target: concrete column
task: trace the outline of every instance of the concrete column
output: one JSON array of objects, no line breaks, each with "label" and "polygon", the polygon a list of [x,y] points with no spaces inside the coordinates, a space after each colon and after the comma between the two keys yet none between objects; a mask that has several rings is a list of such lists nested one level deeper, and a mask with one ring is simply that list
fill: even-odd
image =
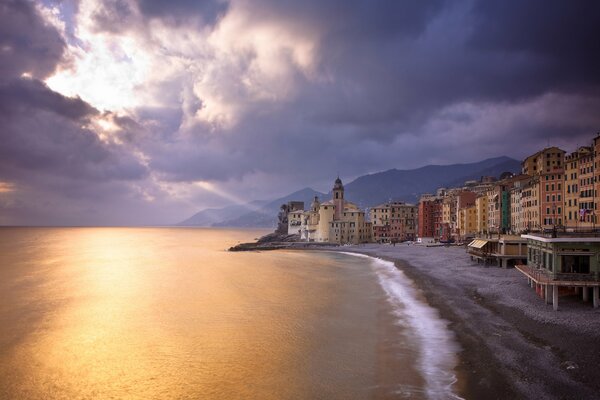
[{"label": "concrete column", "polygon": [[584,303],[589,301],[588,294],[589,296],[589,291],[587,287],[583,286],[585,287],[582,287],[583,297],[582,295]]},{"label": "concrete column", "polygon": [[600,300],[599,296],[600,288],[599,286],[594,286],[593,289],[593,307],[598,309]]},{"label": "concrete column", "polygon": [[553,290],[553,310],[556,311],[558,310],[558,288],[557,284],[552,286]]},{"label": "concrete column", "polygon": [[546,304],[550,304],[551,302],[551,289],[550,285],[546,284],[545,286],[544,284],[545,292],[545,302]]}]

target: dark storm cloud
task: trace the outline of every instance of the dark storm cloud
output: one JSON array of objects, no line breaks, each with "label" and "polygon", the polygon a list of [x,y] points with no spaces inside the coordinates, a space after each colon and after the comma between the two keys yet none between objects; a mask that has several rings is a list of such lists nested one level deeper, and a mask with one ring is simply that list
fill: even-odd
[{"label": "dark storm cloud", "polygon": [[68,119],[75,120],[82,120],[87,117],[98,113],[98,111],[85,102],[78,98],[69,98],[61,95],[51,90],[42,82],[37,80],[25,78],[16,78],[0,86],[0,113],[7,115],[15,115],[15,113],[23,113],[27,116],[27,112],[31,110],[44,111],[57,114]]},{"label": "dark storm cloud", "polygon": [[[294,98],[275,105],[259,103],[248,112],[238,126],[206,139],[206,126],[198,125],[196,133],[173,145],[179,157],[171,159],[153,150],[153,167],[166,172],[170,179],[179,180],[240,178],[246,173],[258,171],[317,176],[324,171],[340,169],[356,173],[399,166],[408,167],[422,165],[428,162],[456,162],[506,154],[519,157],[510,141],[518,141],[524,145],[524,152],[537,150],[549,141],[564,143],[565,132],[583,144],[594,132],[594,124],[600,121],[593,109],[597,103],[600,68],[597,64],[600,30],[598,6],[591,3],[581,3],[569,9],[571,2],[524,3],[520,2],[379,2],[287,2],[259,0],[251,3],[257,22],[281,21],[318,32],[318,72],[332,79],[314,81],[299,74],[292,76],[300,90]],[[504,108],[502,104],[522,104],[524,108],[541,96],[552,93],[582,95],[561,122],[549,117],[568,107],[565,102],[547,107],[535,106],[535,119]],[[486,115],[454,110],[451,126],[443,109],[462,103],[479,104]],[[514,120],[507,129],[492,114],[510,112]],[[481,141],[485,145],[475,146],[474,141]],[[489,121],[487,126],[474,120]],[[474,146],[481,149],[472,154]]]},{"label": "dark storm cloud", "polygon": [[557,0],[545,1],[535,0],[524,2],[511,0],[499,2],[477,2],[473,10],[474,30],[468,41],[470,48],[483,53],[494,53],[520,60],[513,68],[509,68],[497,76],[503,79],[498,82],[498,86],[505,87],[506,94],[521,93],[527,95],[551,90],[584,91],[600,84],[600,22],[600,2],[566,2]]},{"label": "dark storm cloud", "polygon": [[392,40],[418,36],[425,28],[428,22],[441,11],[445,2],[441,0],[422,2],[383,0],[375,2],[360,0],[331,0],[319,1],[315,0],[303,1],[285,0],[281,1],[271,0],[258,0],[251,2],[251,9],[256,12],[257,19],[283,19],[324,33],[324,40],[332,43],[337,40],[351,42],[360,41],[383,40],[387,42]]},{"label": "dark storm cloud", "polygon": [[[124,147],[101,141],[91,127],[92,120],[100,116],[98,110],[78,98],[69,98],[53,91],[40,80],[51,74],[62,58],[65,47],[65,43],[56,29],[45,23],[31,2],[25,1],[6,1],[0,6],[0,181],[13,182],[17,192],[36,193],[27,201],[16,200],[9,204],[3,200],[0,209],[2,213],[15,208],[26,214],[34,209],[18,205],[38,202],[41,208],[44,198],[54,198],[58,204],[60,196],[73,197],[83,197],[90,187],[114,180],[137,180],[147,175],[147,169]],[[117,118],[116,122],[128,128],[128,121]],[[31,77],[23,78],[25,72]],[[37,223],[44,223],[42,217]],[[63,214],[69,213],[65,208]]]},{"label": "dark storm cloud", "polygon": [[[600,6],[597,2],[537,1],[372,1],[360,0],[294,1],[290,0],[208,1],[113,0],[98,3],[91,18],[97,29],[117,35],[134,34],[143,39],[144,51],[185,59],[186,69],[160,81],[146,81],[148,98],[161,98],[160,105],[139,107],[131,117],[96,110],[82,100],[67,98],[52,91],[37,79],[20,79],[25,71],[40,79],[50,74],[61,60],[65,44],[57,31],[42,22],[32,3],[9,1],[2,5],[0,84],[0,177],[53,193],[53,205],[59,204],[63,192],[84,215],[88,198],[106,198],[106,208],[96,207],[95,215],[106,217],[111,193],[135,210],[140,197],[161,197],[144,186],[143,179],[151,173],[168,185],[209,179],[240,195],[251,186],[253,177],[261,176],[261,199],[325,180],[339,172],[346,177],[389,168],[411,168],[428,164],[473,161],[502,154],[519,158],[550,144],[571,150],[577,145],[587,144],[600,126]],[[230,12],[238,18],[233,23],[241,42],[254,29],[267,27],[285,34],[268,38],[275,46],[268,55],[291,70],[282,75],[291,89],[277,93],[277,77],[262,77],[259,49],[231,47],[221,53],[203,41],[210,32],[218,32]],[[226,106],[233,104],[235,124],[190,121],[210,108],[211,95]],[[293,49],[278,46],[289,37],[314,44],[314,58],[307,72],[294,61]],[[109,118],[119,129],[117,134],[122,145],[102,141],[89,129],[92,118]],[[189,29],[198,46],[176,43],[173,50],[164,39],[159,47],[152,47],[153,35],[168,35],[171,26],[176,36]],[[265,88],[266,96],[253,97],[250,87]],[[149,169],[137,159],[137,150],[148,156]],[[166,22],[154,33],[148,19]],[[127,184],[140,182],[136,193]],[[162,205],[172,204],[165,194]],[[119,217],[128,218],[124,207]],[[210,92],[203,98],[202,87]]]},{"label": "dark storm cloud", "polygon": [[65,45],[64,41],[55,29],[43,23],[35,9],[32,2],[15,0],[5,0],[0,5],[0,60],[0,82],[20,76],[24,73],[28,73],[35,77],[41,78],[46,76],[52,72],[62,57]]},{"label": "dark storm cloud", "polygon": [[0,87],[0,123],[3,127],[0,133],[2,144],[0,151],[0,170],[4,172],[23,169],[45,174],[56,174],[84,180],[139,179],[146,174],[145,168],[125,150],[118,146],[103,143],[93,131],[87,128],[91,117],[100,113],[81,100],[66,98],[50,90],[41,82],[28,79],[19,79]]},{"label": "dark storm cloud", "polygon": [[[467,2],[448,4],[436,13],[422,13],[430,18],[421,23],[420,34],[415,37],[405,36],[388,36],[383,40],[369,40],[370,35],[361,35],[362,41],[345,40],[343,36],[327,34],[321,56],[323,69],[332,73],[336,82],[328,87],[314,87],[317,101],[326,103],[319,107],[315,107],[318,117],[333,123],[367,124],[403,121],[407,130],[415,129],[438,109],[454,102],[467,101],[513,101],[526,99],[556,90],[584,91],[599,83],[600,73],[598,41],[593,39],[600,36],[600,6],[592,2],[582,2],[571,11],[563,10],[572,6],[571,2],[548,2],[548,7],[533,2],[532,6],[517,2],[476,2],[473,10]],[[327,90],[331,95],[323,96]]]},{"label": "dark storm cloud", "polygon": [[176,22],[189,17],[197,17],[201,18],[202,22],[209,25],[215,24],[220,17],[224,15],[228,7],[228,2],[220,0],[137,0],[140,10],[145,16],[153,18],[159,18],[172,19]]}]

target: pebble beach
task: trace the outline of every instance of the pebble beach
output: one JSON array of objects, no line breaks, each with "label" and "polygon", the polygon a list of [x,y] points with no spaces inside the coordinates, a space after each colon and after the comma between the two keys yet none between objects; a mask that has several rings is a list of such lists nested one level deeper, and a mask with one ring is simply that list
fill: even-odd
[{"label": "pebble beach", "polygon": [[518,270],[486,266],[472,261],[463,247],[430,247],[402,244],[395,245],[366,244],[331,248],[336,251],[356,252],[392,261],[411,279],[430,305],[437,308],[443,318],[450,322],[449,326],[454,332],[462,348],[457,372],[461,395],[468,399],[599,399],[600,393],[600,309],[593,309],[590,303],[585,303],[577,295],[561,296],[559,311],[553,311],[552,306],[544,303],[528,285],[526,278]]}]

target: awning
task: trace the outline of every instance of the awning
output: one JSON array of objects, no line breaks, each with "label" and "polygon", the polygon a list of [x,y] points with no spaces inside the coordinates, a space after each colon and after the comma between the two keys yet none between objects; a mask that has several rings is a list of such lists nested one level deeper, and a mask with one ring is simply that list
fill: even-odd
[{"label": "awning", "polygon": [[473,240],[468,246],[469,247],[480,249],[484,247],[488,242],[487,240],[477,239]]}]

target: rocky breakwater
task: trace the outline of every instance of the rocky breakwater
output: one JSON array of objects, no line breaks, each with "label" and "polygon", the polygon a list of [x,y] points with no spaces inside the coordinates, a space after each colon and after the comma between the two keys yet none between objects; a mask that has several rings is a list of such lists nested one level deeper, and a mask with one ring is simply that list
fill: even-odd
[{"label": "rocky breakwater", "polygon": [[242,243],[229,248],[229,251],[245,251],[268,250],[284,249],[292,247],[300,242],[300,237],[297,233],[291,235],[274,232],[261,237],[256,242]]}]

